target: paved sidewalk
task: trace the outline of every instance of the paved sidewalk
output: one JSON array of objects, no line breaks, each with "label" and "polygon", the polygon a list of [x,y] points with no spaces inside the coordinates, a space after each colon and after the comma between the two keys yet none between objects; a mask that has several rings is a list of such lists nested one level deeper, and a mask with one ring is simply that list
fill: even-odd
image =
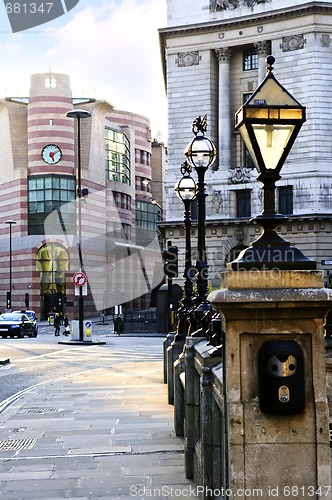
[{"label": "paved sidewalk", "polygon": [[153,362],[119,364],[108,369],[98,369],[45,385],[39,385],[22,394],[0,413],[0,500],[109,499],[183,499],[194,498],[194,484],[184,477],[183,441],[173,434],[173,407],[167,404],[167,387],[163,382],[162,363]]}]

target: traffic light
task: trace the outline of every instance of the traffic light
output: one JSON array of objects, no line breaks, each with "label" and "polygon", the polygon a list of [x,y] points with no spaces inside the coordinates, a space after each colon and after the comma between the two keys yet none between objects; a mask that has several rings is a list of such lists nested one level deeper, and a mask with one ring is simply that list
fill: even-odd
[{"label": "traffic light", "polygon": [[9,290],[7,293],[6,308],[10,310],[11,308],[11,293]]},{"label": "traffic light", "polygon": [[164,274],[170,278],[176,278],[178,275],[178,247],[174,246],[169,246],[168,248],[164,249],[163,253],[164,265]]}]

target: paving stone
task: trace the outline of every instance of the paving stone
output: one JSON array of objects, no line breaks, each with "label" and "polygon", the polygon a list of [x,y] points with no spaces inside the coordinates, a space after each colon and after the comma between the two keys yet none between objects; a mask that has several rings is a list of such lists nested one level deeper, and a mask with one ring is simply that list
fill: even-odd
[{"label": "paving stone", "polygon": [[[135,498],[144,499],[137,494],[145,487],[176,487],[177,497],[193,483],[185,478],[184,467],[183,440],[173,434],[173,407],[167,404],[167,387],[163,382],[162,362],[151,362],[122,364],[120,370],[103,369],[36,388],[9,407],[0,415],[0,441],[8,439],[37,439],[34,448],[15,451],[0,451],[0,500],[55,500],[67,498],[86,500],[127,500]],[[30,408],[57,408],[57,413],[29,412]],[[169,499],[164,495],[163,500]]]}]

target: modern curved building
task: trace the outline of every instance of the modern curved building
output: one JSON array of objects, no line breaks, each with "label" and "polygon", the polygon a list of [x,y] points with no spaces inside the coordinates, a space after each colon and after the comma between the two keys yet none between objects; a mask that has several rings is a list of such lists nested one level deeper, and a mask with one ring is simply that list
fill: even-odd
[{"label": "modern curved building", "polygon": [[[72,278],[81,269],[77,241],[78,216],[80,212],[84,272],[89,277],[85,301],[85,311],[91,313],[107,309],[114,305],[128,303],[128,307],[149,308],[152,290],[162,278],[158,265],[160,258],[148,258],[150,252],[156,252],[156,224],[162,217],[163,199],[153,200],[153,176],[151,156],[157,150],[160,160],[153,166],[158,178],[165,168],[165,150],[163,144],[152,142],[149,120],[145,117],[134,113],[117,110],[109,103],[102,100],[73,98],[69,75],[49,73],[32,75],[29,97],[0,99],[0,151],[1,177],[0,204],[1,209],[0,228],[0,310],[27,307],[34,309],[44,319],[52,308],[75,315],[77,289]],[[66,116],[68,112],[79,109],[89,110],[90,117],[77,119]]]}]

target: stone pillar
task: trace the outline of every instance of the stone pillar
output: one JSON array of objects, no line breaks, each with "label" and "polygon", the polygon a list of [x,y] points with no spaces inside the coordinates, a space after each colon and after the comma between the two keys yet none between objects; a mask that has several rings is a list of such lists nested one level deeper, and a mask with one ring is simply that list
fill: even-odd
[{"label": "stone pillar", "polygon": [[219,153],[219,163],[222,168],[229,169],[231,165],[231,139],[233,128],[233,123],[230,110],[230,64],[231,50],[228,47],[224,48],[214,49],[219,63],[219,118],[218,122],[219,128],[219,145],[218,149]]},{"label": "stone pillar", "polygon": [[168,403],[172,405],[174,404],[174,364],[178,359],[184,348],[184,343],[179,341],[175,342],[175,334],[173,340],[171,344],[167,349],[167,373],[168,395]]},{"label": "stone pillar", "polygon": [[254,44],[254,45],[257,51],[258,57],[258,85],[263,81],[266,75],[266,57],[271,54],[271,45],[270,41],[260,41]]},{"label": "stone pillar", "polygon": [[200,377],[195,369],[194,360],[194,347],[197,342],[201,341],[201,339],[188,336],[186,339],[185,350],[185,420],[184,425],[185,447],[185,469],[186,477],[190,479],[194,479],[194,461],[195,447],[200,435],[200,421],[199,417],[200,413]]},{"label": "stone pillar", "polygon": [[[229,446],[228,456],[229,486],[234,495],[228,498],[235,498],[236,491],[248,490],[248,499],[252,498],[249,493],[256,490],[262,493],[261,498],[277,498],[283,500],[290,498],[326,498],[331,500],[331,482],[325,364],[324,359],[324,338],[323,319],[332,305],[332,290],[323,288],[322,271],[282,271],[277,269],[269,271],[226,271],[225,288],[210,293],[209,298],[213,307],[221,312],[225,320],[225,401],[229,422],[227,430]],[[277,400],[282,408],[270,413],[261,407],[263,397],[260,389],[268,379],[261,375],[258,354],[267,341],[295,343],[303,351],[304,381],[304,409],[287,414],[287,403],[276,389],[271,390],[271,395],[279,394]],[[289,403],[300,393],[300,383],[291,382],[297,379],[281,374],[281,387],[291,386]],[[269,359],[264,369],[276,377],[276,366]]]},{"label": "stone pillar", "polygon": [[175,361],[173,369],[174,373],[174,429],[176,436],[183,437],[184,435],[185,409],[185,362],[184,353],[181,353],[177,361]]},{"label": "stone pillar", "polygon": [[163,342],[163,358],[164,378],[164,383],[168,383],[168,349],[173,341],[174,339],[175,334],[173,332],[169,332],[171,333],[168,333]]}]

